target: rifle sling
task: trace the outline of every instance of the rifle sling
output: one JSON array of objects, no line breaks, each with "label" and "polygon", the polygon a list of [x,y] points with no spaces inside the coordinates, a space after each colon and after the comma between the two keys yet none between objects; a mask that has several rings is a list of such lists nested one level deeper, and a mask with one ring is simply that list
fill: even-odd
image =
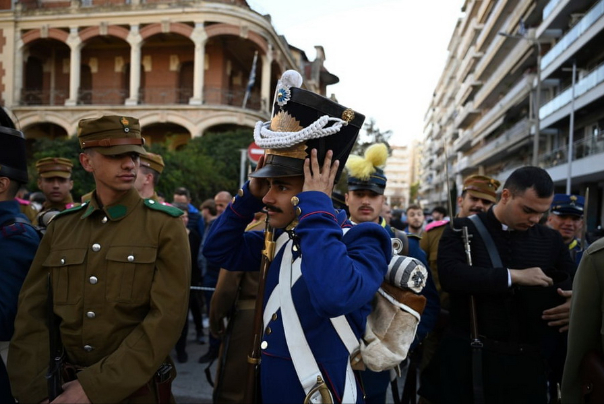
[{"label": "rifle sling", "polygon": [[[482,377],[482,370],[483,366],[482,361],[482,353],[483,343],[477,338],[472,341],[472,357],[473,379],[473,387],[475,402],[476,403],[484,402],[484,387]],[[475,226],[480,236],[484,243],[490,258],[493,267],[503,267],[498,251],[492,238],[488,232],[481,219],[476,215],[469,216],[469,218]],[[473,329],[477,329],[477,320],[475,311],[472,311],[471,321],[473,325]]]},{"label": "rifle sling", "polygon": [[477,215],[473,215],[468,218],[474,223],[474,224],[480,236],[484,243],[490,258],[493,267],[498,268],[503,267],[498,251],[492,238],[488,232],[481,219]]}]

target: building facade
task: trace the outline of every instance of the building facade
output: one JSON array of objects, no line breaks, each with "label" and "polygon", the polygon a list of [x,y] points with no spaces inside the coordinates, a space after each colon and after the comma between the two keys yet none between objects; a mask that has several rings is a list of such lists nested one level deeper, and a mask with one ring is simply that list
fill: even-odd
[{"label": "building facade", "polygon": [[388,180],[384,195],[389,205],[395,208],[404,209],[412,203],[418,203],[417,196],[413,191],[419,181],[419,171],[421,155],[421,141],[414,140],[408,145],[390,145],[390,155],[384,168],[384,172]]},{"label": "building facade", "polygon": [[604,172],[604,51],[600,45],[604,39],[604,0],[465,0],[460,4],[464,13],[457,23],[448,47],[448,58],[425,117],[424,148],[420,194],[432,207],[445,202],[447,195],[446,166],[449,172],[449,189],[460,189],[465,177],[472,174],[485,174],[504,181],[514,169],[524,165],[538,165],[546,169],[554,180],[557,192],[566,194],[568,186],[571,193],[584,195],[589,188],[587,223],[591,232],[603,223]]},{"label": "building facade", "polygon": [[[322,47],[318,46],[316,60],[309,61],[304,52],[292,46],[274,30],[269,15],[261,15],[250,8],[245,0],[19,0],[0,0],[0,103],[12,113],[29,142],[42,137],[51,139],[75,135],[79,120],[104,114],[130,115],[139,118],[146,143],[162,142],[170,135],[171,147],[176,149],[208,131],[218,132],[243,127],[253,128],[257,120],[269,120],[275,83],[286,69],[294,69],[303,73],[306,89],[325,95],[327,85],[338,83],[338,78],[323,68],[324,54]],[[250,87],[250,77],[256,77]]]}]

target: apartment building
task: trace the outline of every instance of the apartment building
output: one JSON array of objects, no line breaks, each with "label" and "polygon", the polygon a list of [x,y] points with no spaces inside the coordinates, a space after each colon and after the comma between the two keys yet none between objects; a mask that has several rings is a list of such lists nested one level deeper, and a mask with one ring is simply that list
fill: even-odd
[{"label": "apartment building", "polygon": [[[245,0],[18,0],[0,0],[0,103],[15,116],[29,143],[43,137],[51,139],[76,135],[78,120],[102,114],[121,114],[139,117],[147,143],[162,142],[170,135],[171,147],[178,149],[193,137],[201,136],[208,131],[217,132],[243,127],[253,128],[256,121],[270,119],[273,93],[277,81],[286,69],[295,69],[303,73],[307,90],[325,95],[327,86],[340,80],[324,68],[325,51],[318,45],[316,59],[310,62],[304,52],[291,45],[275,31],[269,15],[262,15],[251,9]],[[248,92],[248,81],[253,70],[255,79]]]},{"label": "apartment building", "polygon": [[604,0],[464,0],[460,5],[464,14],[458,21],[449,43],[447,62],[434,92],[432,101],[425,116],[424,147],[420,193],[431,207],[445,203],[447,194],[447,167],[449,174],[449,189],[460,190],[465,177],[472,174],[485,174],[504,181],[514,169],[524,165],[538,165],[546,169],[554,180],[557,192],[566,194],[567,186],[572,193],[584,195],[589,188],[587,223],[590,232],[603,223],[604,172],[604,50],[600,45],[604,40]]},{"label": "apartment building", "polygon": [[415,140],[407,145],[390,145],[390,155],[384,168],[384,172],[388,180],[384,195],[389,205],[396,208],[404,209],[410,204],[418,202],[413,192],[414,187],[419,181],[419,171],[421,155],[421,141]]}]

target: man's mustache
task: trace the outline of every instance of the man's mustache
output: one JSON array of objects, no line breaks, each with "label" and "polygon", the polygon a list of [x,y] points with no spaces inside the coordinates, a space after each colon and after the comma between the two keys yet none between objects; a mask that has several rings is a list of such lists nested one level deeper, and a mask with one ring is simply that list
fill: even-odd
[{"label": "man's mustache", "polygon": [[270,211],[278,213],[283,213],[283,211],[279,208],[275,206],[271,205],[267,205],[266,204],[265,209],[267,212]]}]

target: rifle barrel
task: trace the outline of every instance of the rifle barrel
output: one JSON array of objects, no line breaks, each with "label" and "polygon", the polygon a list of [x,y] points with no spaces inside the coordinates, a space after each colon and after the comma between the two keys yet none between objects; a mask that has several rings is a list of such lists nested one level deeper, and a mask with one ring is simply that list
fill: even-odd
[{"label": "rifle barrel", "polygon": [[248,358],[248,368],[244,403],[256,403],[258,395],[257,392],[257,381],[261,355],[261,340],[263,333],[263,304],[265,291],[265,287],[268,271],[274,255],[275,250],[274,233],[272,228],[269,223],[269,218],[267,214],[266,220],[265,235],[265,246],[262,252],[257,297],[256,295],[253,329],[254,330],[252,348]]}]

